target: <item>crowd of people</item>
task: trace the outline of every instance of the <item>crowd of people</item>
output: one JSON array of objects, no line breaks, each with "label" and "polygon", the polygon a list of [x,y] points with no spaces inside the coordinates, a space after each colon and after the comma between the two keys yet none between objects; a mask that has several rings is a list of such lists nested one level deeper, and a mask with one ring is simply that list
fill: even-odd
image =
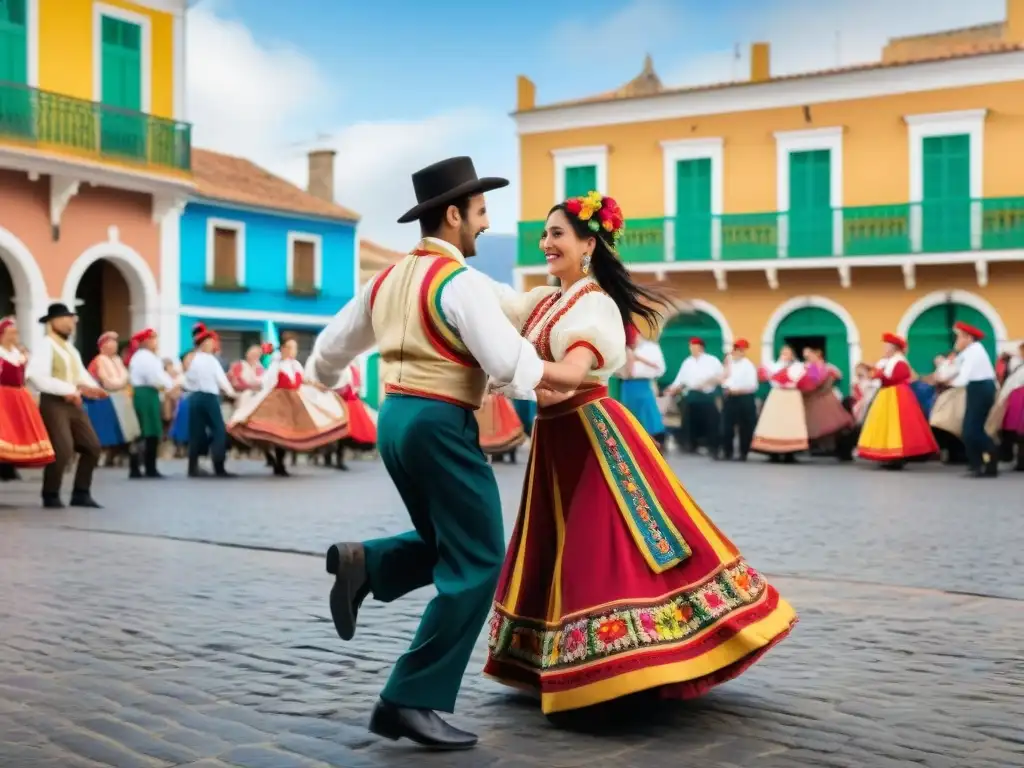
[{"label": "crowd of people", "polygon": [[[358,397],[359,373],[352,365],[334,391],[305,381],[294,338],[286,338],[276,350],[270,343],[250,349],[243,359],[225,366],[217,333],[199,322],[192,330],[193,347],[183,354],[179,363],[158,357],[159,336],[151,327],[136,332],[123,348],[116,332],[102,333],[97,342],[97,353],[86,366],[71,340],[77,325],[76,313],[58,302],[40,320],[46,330],[44,343],[31,353],[20,342],[20,333],[12,317],[0,320],[0,480],[19,479],[18,468],[43,467],[42,503],[47,509],[64,507],[61,491],[64,477],[74,463],[70,506],[100,507],[92,494],[93,473],[102,460],[108,466],[127,465],[130,479],[157,479],[163,477],[158,464],[168,444],[188,457],[188,477],[233,477],[226,464],[229,451],[263,454],[274,475],[288,476],[285,458],[289,452],[318,455],[344,469],[345,450],[370,451],[377,445],[375,415]],[[206,457],[212,463],[212,473],[201,464]]]}]

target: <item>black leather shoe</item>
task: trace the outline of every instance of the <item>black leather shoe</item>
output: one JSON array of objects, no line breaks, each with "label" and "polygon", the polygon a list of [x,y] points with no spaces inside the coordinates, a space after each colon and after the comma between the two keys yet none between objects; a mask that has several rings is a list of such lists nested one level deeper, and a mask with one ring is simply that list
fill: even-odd
[{"label": "black leather shoe", "polygon": [[341,543],[330,546],[325,560],[327,573],[335,576],[335,582],[330,595],[330,607],[333,621],[339,637],[344,640],[351,640],[355,633],[358,609],[369,592],[363,545],[358,543]]},{"label": "black leather shoe", "polygon": [[432,710],[399,707],[380,699],[371,716],[369,727],[370,732],[387,739],[394,740],[406,738],[422,746],[437,750],[462,750],[474,747],[478,742],[478,737],[474,734],[458,729],[444,721],[437,713]]},{"label": "black leather shoe", "polygon": [[65,507],[58,494],[43,494],[42,499],[42,504],[43,508],[54,509],[61,509]]},{"label": "black leather shoe", "polygon": [[73,491],[70,501],[70,506],[77,507],[101,509],[102,507],[91,495],[90,491]]}]

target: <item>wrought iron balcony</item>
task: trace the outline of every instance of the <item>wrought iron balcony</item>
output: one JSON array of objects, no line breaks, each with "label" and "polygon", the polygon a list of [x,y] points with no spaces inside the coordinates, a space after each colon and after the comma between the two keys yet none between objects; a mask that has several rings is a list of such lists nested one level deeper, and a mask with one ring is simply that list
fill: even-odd
[{"label": "wrought iron balcony", "polygon": [[[849,207],[800,212],[775,212],[714,215],[681,215],[673,218],[628,220],[619,248],[620,258],[631,263],[757,260],[929,254],[1016,249],[1024,249],[1024,197],[936,200],[915,203]],[[533,266],[545,263],[539,247],[544,221],[520,222],[517,265]]]},{"label": "wrought iron balcony", "polygon": [[191,173],[191,125],[70,97],[17,84],[0,81],[0,144],[17,145],[63,154],[139,166],[156,171]]}]

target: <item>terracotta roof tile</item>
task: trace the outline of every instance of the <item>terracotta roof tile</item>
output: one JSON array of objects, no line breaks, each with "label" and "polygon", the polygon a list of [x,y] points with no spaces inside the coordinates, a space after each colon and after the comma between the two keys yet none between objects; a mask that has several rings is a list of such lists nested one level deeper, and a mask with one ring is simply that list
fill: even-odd
[{"label": "terracotta roof tile", "polygon": [[192,153],[192,164],[197,196],[276,210],[355,222],[360,219],[360,215],[344,207],[318,198],[246,159],[218,153],[208,150],[193,148]]},{"label": "terracotta roof tile", "polygon": [[364,283],[376,273],[400,260],[407,254],[402,252],[392,250],[366,239],[360,239],[359,246],[360,284]]},{"label": "terracotta roof tile", "polygon": [[537,106],[529,110],[518,111],[512,114],[521,114],[598,103],[660,97],[685,93],[697,93],[730,88],[746,87],[771,83],[882,69],[892,69],[919,64],[1024,50],[1024,44],[999,41],[986,41],[974,43],[968,43],[927,56],[911,60],[899,60],[887,62],[876,62],[776,76],[767,81],[755,83],[744,80],[678,88],[666,88],[655,94],[622,94],[622,89],[603,93],[598,95]]}]

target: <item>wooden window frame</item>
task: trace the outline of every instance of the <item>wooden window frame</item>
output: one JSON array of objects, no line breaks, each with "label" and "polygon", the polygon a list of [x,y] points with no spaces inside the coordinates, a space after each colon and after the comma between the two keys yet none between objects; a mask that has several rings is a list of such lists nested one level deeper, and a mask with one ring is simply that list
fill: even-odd
[{"label": "wooden window frame", "polygon": [[295,244],[301,242],[313,245],[314,261],[313,294],[317,295],[322,291],[323,277],[323,240],[321,235],[295,231],[289,231],[287,238],[287,253],[286,284],[288,292],[297,295],[308,295],[308,291],[303,288],[298,288],[294,285],[295,251]]},{"label": "wooden window frame", "polygon": [[[244,222],[233,220],[217,218],[208,218],[207,223],[205,279],[206,289],[237,290],[245,289],[246,270],[245,260],[246,250],[246,227]],[[230,286],[215,285],[215,234],[218,229],[234,231],[236,236],[235,285]]]}]

